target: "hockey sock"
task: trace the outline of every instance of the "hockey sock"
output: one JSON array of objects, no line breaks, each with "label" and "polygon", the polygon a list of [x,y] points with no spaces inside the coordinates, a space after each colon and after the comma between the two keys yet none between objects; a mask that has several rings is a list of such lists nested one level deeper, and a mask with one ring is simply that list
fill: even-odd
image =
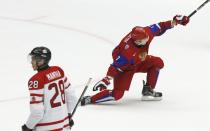
[{"label": "hockey sock", "polygon": [[91,97],[91,102],[94,103],[99,103],[108,101],[115,100],[115,99],[112,95],[112,91],[110,90],[104,90]]}]

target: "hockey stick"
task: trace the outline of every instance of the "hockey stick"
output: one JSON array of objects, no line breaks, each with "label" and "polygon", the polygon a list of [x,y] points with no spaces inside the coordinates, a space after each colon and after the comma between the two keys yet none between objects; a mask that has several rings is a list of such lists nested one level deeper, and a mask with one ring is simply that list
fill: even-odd
[{"label": "hockey stick", "polygon": [[79,96],[79,100],[78,100],[76,105],[73,110],[71,114],[71,119],[75,113],[77,108],[79,104],[87,89],[92,79],[93,78],[89,78],[87,84],[86,84],[84,89],[80,97]]},{"label": "hockey stick", "polygon": [[207,0],[202,4],[195,10],[189,15],[188,16],[189,18],[193,16],[196,12],[206,5],[210,0]]}]

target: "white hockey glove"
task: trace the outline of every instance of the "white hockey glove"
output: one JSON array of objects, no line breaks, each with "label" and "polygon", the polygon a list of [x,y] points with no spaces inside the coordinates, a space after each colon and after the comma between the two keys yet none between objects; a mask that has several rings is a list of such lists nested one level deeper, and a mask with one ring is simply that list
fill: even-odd
[{"label": "white hockey glove", "polygon": [[184,25],[184,26],[188,24],[190,19],[189,18],[188,16],[177,15],[173,17],[173,22],[174,20],[176,24]]},{"label": "white hockey glove", "polygon": [[93,91],[96,91],[101,90],[99,91],[106,89],[107,89],[107,87],[110,83],[110,78],[108,77],[104,77],[104,78],[95,84],[93,88]]}]

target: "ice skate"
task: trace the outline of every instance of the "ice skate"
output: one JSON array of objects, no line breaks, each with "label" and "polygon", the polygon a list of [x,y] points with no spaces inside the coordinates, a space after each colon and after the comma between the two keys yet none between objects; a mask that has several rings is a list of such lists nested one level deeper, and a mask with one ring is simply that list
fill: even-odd
[{"label": "ice skate", "polygon": [[151,88],[150,86],[146,85],[144,81],[143,80],[143,85],[142,96],[141,100],[144,101],[158,101],[162,100],[162,93],[160,92],[156,92],[152,89]]}]

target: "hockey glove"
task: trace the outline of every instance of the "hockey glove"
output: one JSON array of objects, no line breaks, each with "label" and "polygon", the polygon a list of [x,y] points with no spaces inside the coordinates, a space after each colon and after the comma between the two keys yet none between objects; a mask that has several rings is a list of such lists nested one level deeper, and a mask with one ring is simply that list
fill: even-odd
[{"label": "hockey glove", "polygon": [[189,23],[189,17],[180,15],[177,15],[173,17],[173,21],[174,21],[177,23],[175,24],[186,25]]},{"label": "hockey glove", "polygon": [[70,128],[74,125],[74,121],[73,121],[71,113],[68,113],[69,121]]},{"label": "hockey glove", "polygon": [[22,126],[22,131],[33,131],[33,129],[29,129],[25,124]]},{"label": "hockey glove", "polygon": [[96,91],[101,90],[99,91],[106,89],[107,89],[107,87],[110,83],[109,78],[108,77],[104,77],[103,79],[95,84],[93,88],[93,91]]}]

